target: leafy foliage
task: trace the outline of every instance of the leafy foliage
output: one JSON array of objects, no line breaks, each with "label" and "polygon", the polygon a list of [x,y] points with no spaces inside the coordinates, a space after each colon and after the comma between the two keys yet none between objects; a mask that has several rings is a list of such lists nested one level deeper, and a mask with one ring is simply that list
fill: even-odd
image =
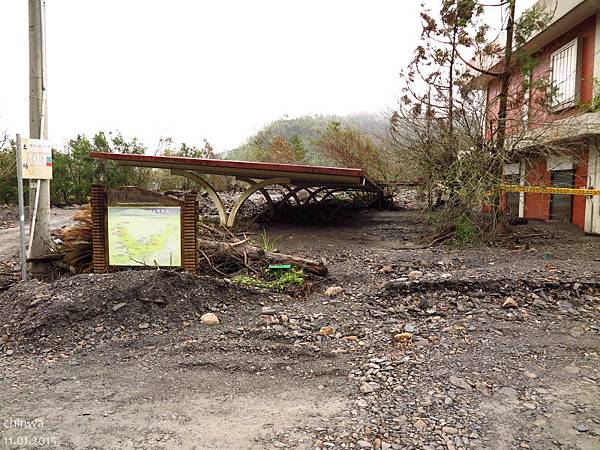
[{"label": "leafy foliage", "polygon": [[[247,143],[232,151],[227,155],[228,159],[306,164],[311,165],[348,166],[361,168],[379,179],[395,178],[398,172],[394,157],[391,152],[387,119],[376,115],[363,113],[344,117],[330,116],[306,116],[293,119],[284,118],[270,123],[249,139]],[[380,163],[386,161],[385,165]]]},{"label": "leafy foliage", "polygon": [[51,183],[51,202],[68,204],[73,202],[82,203],[86,202],[93,184],[104,184],[110,187],[133,185],[144,187],[150,187],[151,169],[128,167],[117,167],[112,161],[94,160],[88,154],[94,151],[100,152],[119,153],[144,154],[145,149],[135,138],[128,141],[120,134],[98,132],[90,139],[83,135],[69,141],[65,152],[55,152],[53,156],[53,179]]},{"label": "leafy foliage", "polygon": [[338,122],[331,122],[327,128],[321,135],[316,145],[320,152],[334,160],[337,164],[346,167],[361,167],[369,177],[378,180],[384,180],[386,176],[387,164],[385,158],[381,149],[375,145],[371,139],[357,129],[352,127],[344,127]]},{"label": "leafy foliage", "polygon": [[265,279],[248,275],[239,275],[233,278],[233,282],[234,282],[243,286],[270,289],[275,289],[279,291],[283,291],[290,287],[299,286],[303,286],[305,282],[304,274],[302,270],[293,269],[285,271],[277,270],[269,270],[265,271]]}]

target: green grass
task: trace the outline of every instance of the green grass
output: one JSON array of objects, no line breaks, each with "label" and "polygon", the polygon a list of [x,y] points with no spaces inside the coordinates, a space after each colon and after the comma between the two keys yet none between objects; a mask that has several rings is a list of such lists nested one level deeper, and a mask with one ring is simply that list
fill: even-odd
[{"label": "green grass", "polygon": [[281,292],[286,290],[287,288],[297,286],[303,286],[305,282],[304,274],[302,270],[293,269],[287,270],[266,269],[264,273],[264,278],[253,276],[247,274],[239,275],[233,278],[233,282],[246,287],[254,287],[270,289],[274,289]]}]

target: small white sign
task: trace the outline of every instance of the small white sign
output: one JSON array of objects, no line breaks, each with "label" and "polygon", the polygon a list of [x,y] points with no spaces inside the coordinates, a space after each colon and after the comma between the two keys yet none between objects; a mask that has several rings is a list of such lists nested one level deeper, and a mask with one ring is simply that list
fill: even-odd
[{"label": "small white sign", "polygon": [[52,179],[52,167],[53,163],[52,156],[52,145],[50,141],[38,139],[22,138],[21,143],[21,150],[22,172],[24,179]]}]

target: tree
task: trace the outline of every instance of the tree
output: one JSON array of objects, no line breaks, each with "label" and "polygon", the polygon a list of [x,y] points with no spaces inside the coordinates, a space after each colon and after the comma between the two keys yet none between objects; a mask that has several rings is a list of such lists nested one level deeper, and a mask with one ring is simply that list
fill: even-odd
[{"label": "tree", "polygon": [[338,122],[333,121],[321,135],[320,139],[316,142],[316,146],[323,154],[332,159],[339,165],[343,167],[362,168],[366,175],[374,180],[381,181],[387,179],[387,173],[388,165],[380,148],[376,146],[370,138],[355,128],[351,127],[344,127]]},{"label": "tree", "polygon": [[[503,30],[505,46],[499,45],[497,39],[488,39],[489,27],[482,21],[486,6],[474,0],[443,0],[437,15],[426,9],[421,14],[423,22],[422,42],[415,51],[415,56],[404,75],[405,85],[399,108],[391,115],[391,127],[397,149],[408,155],[412,168],[422,176],[421,180],[430,200],[430,205],[434,207],[433,194],[437,192],[439,201],[443,192],[448,200],[447,207],[440,210],[436,222],[449,233],[457,231],[457,224],[473,223],[473,211],[485,203],[491,204],[499,212],[499,195],[490,197],[490,193],[498,193],[502,178],[502,165],[525,155],[528,151],[524,143],[542,142],[543,128],[537,131],[537,141],[532,142],[528,127],[521,114],[525,99],[523,92],[529,82],[526,76],[521,86],[512,89],[511,71],[516,62],[523,71],[530,70],[535,58],[523,53],[519,46],[526,42],[531,34],[545,26],[549,18],[547,12],[535,7],[525,13],[519,20],[515,20],[516,0],[507,0],[496,4],[505,11],[507,17]],[[474,86],[475,77],[482,74],[499,84],[498,101],[488,102]],[[477,62],[499,59],[500,63],[487,68]],[[494,125],[490,127],[490,116]]]}]

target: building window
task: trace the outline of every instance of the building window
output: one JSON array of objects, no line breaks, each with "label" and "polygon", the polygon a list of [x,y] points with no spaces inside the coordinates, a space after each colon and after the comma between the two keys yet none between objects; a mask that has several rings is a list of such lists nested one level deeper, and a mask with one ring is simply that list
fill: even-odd
[{"label": "building window", "polygon": [[578,60],[578,39],[575,39],[551,54],[551,79],[552,99],[551,104],[554,111],[561,110],[575,105],[576,100],[577,102],[578,88],[577,84],[579,67]]}]

